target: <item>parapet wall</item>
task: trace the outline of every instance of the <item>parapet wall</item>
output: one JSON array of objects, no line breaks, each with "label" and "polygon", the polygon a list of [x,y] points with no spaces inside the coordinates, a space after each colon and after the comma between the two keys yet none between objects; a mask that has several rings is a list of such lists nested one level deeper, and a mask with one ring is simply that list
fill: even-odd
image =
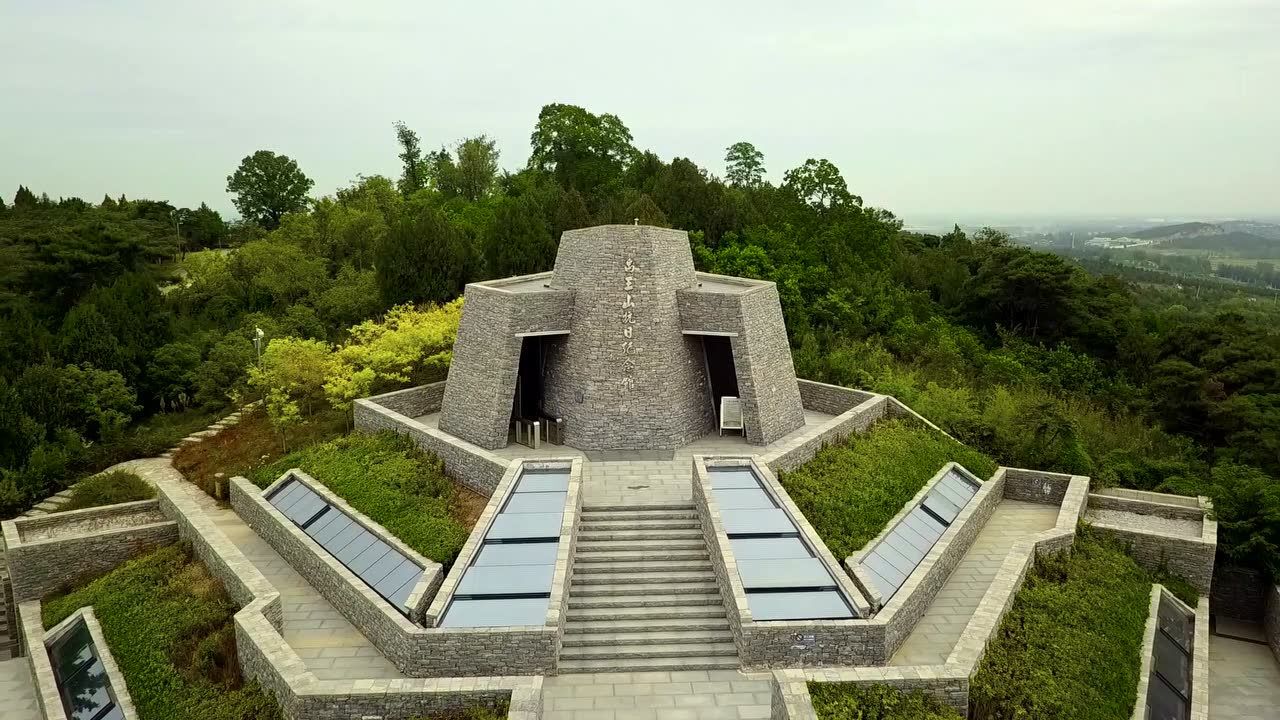
[{"label": "parapet wall", "polygon": [[834,420],[816,426],[807,426],[801,430],[796,442],[788,442],[785,448],[759,455],[760,462],[775,473],[787,472],[795,469],[812,459],[823,447],[843,440],[854,434],[864,432],[888,413],[892,399],[888,396],[871,395],[866,399],[838,415]]},{"label": "parapet wall", "polygon": [[877,396],[876,394],[835,385],[804,379],[798,379],[797,384],[803,407],[806,409],[831,415],[840,415]]},{"label": "parapet wall", "polygon": [[378,395],[367,399],[374,400],[382,407],[408,417],[414,418],[440,411],[445,391],[446,381],[439,381],[434,383],[409,388]]},{"label": "parapet wall", "polygon": [[1166,503],[1152,500],[1153,493],[1140,499],[1120,496],[1091,494],[1089,498],[1089,511],[1099,511],[1099,515],[1086,518],[1098,532],[1115,538],[1127,546],[1131,554],[1140,565],[1153,572],[1169,571],[1191,583],[1203,596],[1211,593],[1217,546],[1217,522],[1209,516],[1211,505],[1207,498],[1198,498],[1198,507],[1192,508],[1180,503]]},{"label": "parapet wall", "polygon": [[160,505],[156,499],[85,509],[5,521],[3,528],[14,601],[38,600],[53,592],[66,588],[80,580],[102,575],[127,560],[176,540],[178,536],[177,525],[159,516]]}]

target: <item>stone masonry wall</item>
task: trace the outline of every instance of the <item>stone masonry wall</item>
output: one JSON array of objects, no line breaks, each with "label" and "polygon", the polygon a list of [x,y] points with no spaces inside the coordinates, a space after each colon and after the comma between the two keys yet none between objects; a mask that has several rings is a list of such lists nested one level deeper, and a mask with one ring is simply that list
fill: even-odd
[{"label": "stone masonry wall", "polygon": [[1058,505],[1062,503],[1065,494],[1072,478],[1070,475],[1013,468],[1007,468],[1004,496],[1009,499],[1045,504]]},{"label": "stone masonry wall", "polygon": [[797,379],[797,385],[804,408],[810,410],[833,415],[839,415],[875,397],[876,394],[804,379]]},{"label": "stone masonry wall", "polygon": [[446,384],[446,380],[438,382],[391,392],[367,398],[383,407],[411,418],[415,418],[441,410]]},{"label": "stone masonry wall", "polygon": [[1262,622],[1266,612],[1268,595],[1272,586],[1268,585],[1260,572],[1256,569],[1227,566],[1215,567],[1214,581],[1212,588],[1212,611],[1214,615],[1231,618],[1253,623]]},{"label": "stone masonry wall", "polygon": [[49,656],[45,649],[42,607],[40,600],[30,600],[17,605],[18,622],[20,623],[24,652],[32,675],[36,698],[44,720],[67,720],[67,716],[62,704]]},{"label": "stone masonry wall", "polygon": [[[15,602],[40,599],[51,593],[68,587],[77,582],[104,574],[123,562],[161,546],[173,543],[179,537],[176,524],[168,521],[99,532],[93,532],[31,543],[12,542],[9,538],[9,527],[18,520],[5,523],[11,583]],[[83,512],[91,513],[96,507]]]},{"label": "stone masonry wall", "polygon": [[516,336],[512,325],[513,317],[524,296],[470,283],[466,288],[463,314],[453,352],[439,423],[441,430],[487,449],[501,448],[507,444],[517,371],[522,341]]},{"label": "stone masonry wall", "polygon": [[382,430],[389,430],[408,435],[419,447],[440,457],[448,475],[469,488],[487,497],[492,495],[508,465],[507,461],[480,447],[428,427],[409,417],[383,407],[370,398],[356,400],[353,405],[354,423],[356,429],[363,432],[376,432]]},{"label": "stone masonry wall", "polygon": [[865,432],[876,422],[885,416],[891,399],[887,396],[872,396],[872,397],[840,415],[833,421],[818,427],[801,430],[801,442],[791,443],[790,437],[787,449],[767,453],[760,458],[762,463],[775,473],[792,471],[812,459],[823,447],[843,440],[853,434]]},{"label": "stone masonry wall", "polygon": [[646,226],[611,225],[564,232],[557,257],[553,285],[575,293],[573,324],[561,351],[548,359],[546,401],[565,422],[566,443],[583,450],[678,448],[714,429],[713,415],[706,393],[705,364],[698,342],[682,336],[676,291],[694,286],[694,267],[686,232]]},{"label": "stone masonry wall", "polygon": [[1088,504],[1090,509],[1116,510],[1170,519],[1181,520],[1203,521],[1205,517],[1205,510],[1199,507],[1188,507],[1181,505],[1163,504],[1158,501],[1132,499],[1123,497],[1091,493]]}]

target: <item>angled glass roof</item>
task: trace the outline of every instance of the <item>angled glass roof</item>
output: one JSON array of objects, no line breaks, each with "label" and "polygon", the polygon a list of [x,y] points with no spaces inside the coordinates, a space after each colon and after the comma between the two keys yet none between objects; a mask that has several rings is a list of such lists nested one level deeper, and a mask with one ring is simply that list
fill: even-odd
[{"label": "angled glass roof", "polygon": [[731,546],[753,619],[759,621],[797,619],[832,619],[857,617],[851,605],[839,591],[833,575],[800,537],[799,531],[786,512],[779,507],[750,466],[708,467],[712,490]]},{"label": "angled glass roof", "polygon": [[121,720],[125,717],[118,705],[110,682],[86,624],[82,618],[75,621],[48,649],[57,687],[69,720]]},{"label": "angled glass roof", "polygon": [[545,624],[567,494],[569,473],[567,469],[523,469],[510,495],[490,527],[471,565],[465,569],[451,602],[438,624],[443,627],[539,626]]},{"label": "angled glass roof", "polygon": [[351,517],[326,501],[323,497],[295,479],[291,479],[280,486],[267,497],[268,502],[298,526],[310,537],[400,612],[409,615],[408,598],[424,571],[422,567],[365,528]]},{"label": "angled glass roof", "polygon": [[867,553],[859,564],[886,604],[900,588],[946,530],[976,493],[980,486],[963,472],[953,468],[933,486],[920,505],[914,508]]},{"label": "angled glass roof", "polygon": [[1157,613],[1157,629],[1154,641],[1151,671],[1146,702],[1148,720],[1189,720],[1192,686],[1192,650],[1195,616],[1189,617],[1170,600],[1162,594]]}]

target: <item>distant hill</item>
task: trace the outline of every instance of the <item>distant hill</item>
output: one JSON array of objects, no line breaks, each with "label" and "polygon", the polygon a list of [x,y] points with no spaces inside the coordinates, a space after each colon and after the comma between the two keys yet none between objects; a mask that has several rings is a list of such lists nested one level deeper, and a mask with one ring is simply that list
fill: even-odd
[{"label": "distant hill", "polygon": [[1275,253],[1280,254],[1280,225],[1252,222],[1232,221],[1217,224],[1200,222],[1193,222],[1153,227],[1126,234],[1130,237],[1149,240],[1156,244],[1179,248],[1211,250],[1221,252],[1238,252],[1244,254]]}]

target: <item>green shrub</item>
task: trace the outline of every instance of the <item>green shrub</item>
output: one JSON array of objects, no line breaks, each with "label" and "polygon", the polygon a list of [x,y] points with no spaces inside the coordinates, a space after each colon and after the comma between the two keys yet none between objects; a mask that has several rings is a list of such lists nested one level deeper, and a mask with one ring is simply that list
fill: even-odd
[{"label": "green shrub", "polygon": [[812,682],[807,685],[819,720],[963,720],[963,716],[953,708],[943,703],[933,696],[918,691],[907,693],[879,684],[865,686],[852,683],[822,683]]},{"label": "green shrub", "polygon": [[851,436],[847,441],[826,447],[812,460],[792,472],[781,474],[780,482],[838,560],[843,560],[879,534],[889,520],[948,462],[957,462],[981,479],[989,478],[998,467],[994,461],[930,428],[900,420],[880,422],[868,433]]},{"label": "green shrub", "polygon": [[297,467],[315,478],[357,510],[378,523],[419,553],[448,567],[457,556],[470,531],[457,520],[453,511],[456,491],[452,481],[444,475],[442,461],[418,449],[409,438],[390,432],[373,435],[357,433],[329,442],[311,446],[255,471],[251,479],[260,487],[266,487],[289,469]]},{"label": "green shrub", "polygon": [[1114,720],[1130,717],[1136,696],[1141,651],[1153,578],[1127,555],[1118,543],[1098,537],[1083,526],[1072,550],[1039,558],[990,644],[969,691],[974,720],[1019,720],[1043,717],[1058,720]]},{"label": "green shrub", "polygon": [[203,720],[278,720],[281,716],[274,698],[255,683],[244,683],[236,657],[234,634],[228,631],[235,608],[222,587],[183,545],[171,545],[129,561],[104,576],[68,594],[48,599],[43,606],[43,622],[48,629],[82,606],[93,606],[107,643],[122,673],[141,720],[167,720],[171,718],[199,718]]},{"label": "green shrub", "polygon": [[508,716],[508,707],[504,704],[497,710],[481,706],[475,706],[456,712],[426,716],[416,716],[410,720],[502,720]]},{"label": "green shrub", "polygon": [[74,486],[68,503],[59,510],[66,511],[110,505],[153,498],[156,492],[152,486],[136,474],[125,471],[114,471],[87,478]]}]

